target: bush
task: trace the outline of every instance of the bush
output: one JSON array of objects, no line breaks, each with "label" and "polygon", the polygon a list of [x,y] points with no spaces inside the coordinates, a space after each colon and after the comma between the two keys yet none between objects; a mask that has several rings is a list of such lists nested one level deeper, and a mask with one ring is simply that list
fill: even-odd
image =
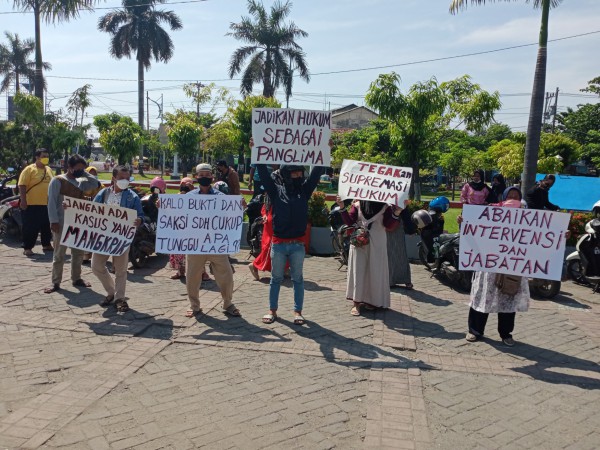
[{"label": "bush", "polygon": [[585,227],[586,223],[593,219],[594,215],[591,213],[585,213],[569,211],[571,214],[571,219],[569,223],[569,231],[572,233],[567,241],[567,245],[574,246],[581,235],[585,234]]},{"label": "bush", "polygon": [[312,226],[319,227],[327,226],[328,222],[327,215],[324,214],[323,211],[326,207],[325,198],[326,200],[326,194],[321,191],[314,191],[308,203],[308,218]]}]

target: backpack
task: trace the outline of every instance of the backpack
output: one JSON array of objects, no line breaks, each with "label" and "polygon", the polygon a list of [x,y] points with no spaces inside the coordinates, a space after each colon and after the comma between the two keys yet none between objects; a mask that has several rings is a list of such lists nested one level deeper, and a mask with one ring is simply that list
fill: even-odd
[{"label": "backpack", "polygon": [[248,242],[250,246],[250,254],[256,258],[261,253],[262,245],[262,237],[264,225],[262,216],[258,216],[250,226],[250,230]]}]

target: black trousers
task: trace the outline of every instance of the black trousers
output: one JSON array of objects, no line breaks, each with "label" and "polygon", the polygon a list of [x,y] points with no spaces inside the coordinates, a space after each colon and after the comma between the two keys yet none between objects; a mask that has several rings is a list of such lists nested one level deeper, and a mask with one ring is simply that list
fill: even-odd
[{"label": "black trousers", "polygon": [[263,184],[261,181],[255,181],[257,180],[253,181],[253,198],[263,193],[263,188],[262,190]]},{"label": "black trousers", "polygon": [[[485,328],[489,314],[476,311],[471,307],[469,311],[468,321],[469,331],[473,334],[479,337],[484,335]],[[498,313],[498,331],[501,339],[511,338],[514,327],[516,313],[512,313]]]},{"label": "black trousers", "polygon": [[35,245],[38,235],[41,234],[41,240],[42,246],[51,246],[52,238],[48,214],[48,210],[46,205],[31,205],[22,211],[23,227],[22,233],[23,235],[23,248],[26,250],[31,250]]}]

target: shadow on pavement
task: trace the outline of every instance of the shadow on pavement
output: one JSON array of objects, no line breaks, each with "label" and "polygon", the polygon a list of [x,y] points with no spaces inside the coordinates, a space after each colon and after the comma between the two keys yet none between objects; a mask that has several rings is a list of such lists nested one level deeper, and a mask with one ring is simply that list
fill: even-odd
[{"label": "shadow on pavement", "polygon": [[112,336],[116,335],[131,336],[138,336],[155,339],[168,340],[172,338],[173,334],[173,321],[165,318],[157,319],[153,316],[131,309],[124,313],[117,313],[114,304],[106,309],[101,315],[107,319],[103,322],[95,323],[85,322],[94,333],[101,335],[107,335]]},{"label": "shadow on pavement", "polygon": [[404,335],[419,337],[424,337],[437,338],[449,340],[455,340],[464,339],[465,333],[452,332],[448,331],[441,325],[437,323],[424,321],[418,319],[414,317],[408,316],[400,312],[390,309],[386,309],[383,313],[385,317],[384,325],[389,329]]},{"label": "shadow on pavement", "polygon": [[225,341],[252,342],[255,343],[280,342],[290,342],[291,340],[272,330],[254,325],[246,320],[242,317],[233,317],[227,316],[225,321],[217,319],[208,315],[202,315],[196,318],[198,322],[211,328],[204,331],[200,334],[191,337],[200,340]]},{"label": "shadow on pavement", "polygon": [[440,306],[444,307],[452,304],[452,302],[448,300],[444,300],[430,295],[415,288],[411,290],[407,290],[406,288],[401,288],[395,287],[390,289],[392,292],[397,293],[404,295],[414,301],[424,303],[428,303],[435,306]]}]

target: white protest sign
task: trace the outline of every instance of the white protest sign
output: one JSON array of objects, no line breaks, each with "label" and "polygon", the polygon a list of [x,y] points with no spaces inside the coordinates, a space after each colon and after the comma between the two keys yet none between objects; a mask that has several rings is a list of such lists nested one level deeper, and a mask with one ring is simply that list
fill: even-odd
[{"label": "white protest sign", "polygon": [[137,210],[85,200],[65,197],[64,202],[66,207],[64,213],[64,223],[61,236],[60,244],[72,248],[100,254],[116,256],[122,255],[131,244],[136,232],[136,227],[134,223],[137,218]]},{"label": "white protest sign", "polygon": [[174,194],[159,194],[160,206],[157,227],[156,252],[170,254],[233,254],[239,252],[240,248],[244,209],[241,195],[204,195],[195,193],[186,195]]},{"label": "white protest sign", "polygon": [[541,210],[534,210],[494,206],[464,205],[462,214],[463,218],[460,233],[460,245],[459,266],[460,270],[491,272],[553,280],[561,280],[567,229],[570,218],[570,214]]},{"label": "white protest sign", "polygon": [[254,108],[252,112],[252,134],[255,146],[251,149],[251,164],[287,164],[321,166],[330,166],[330,151],[329,142],[331,134],[331,112],[306,110],[273,108]]},{"label": "white protest sign", "polygon": [[392,204],[404,208],[404,201],[408,199],[410,184],[412,180],[412,168],[393,166],[349,160],[344,160],[340,171],[338,193],[342,200],[349,199],[367,200]]}]

